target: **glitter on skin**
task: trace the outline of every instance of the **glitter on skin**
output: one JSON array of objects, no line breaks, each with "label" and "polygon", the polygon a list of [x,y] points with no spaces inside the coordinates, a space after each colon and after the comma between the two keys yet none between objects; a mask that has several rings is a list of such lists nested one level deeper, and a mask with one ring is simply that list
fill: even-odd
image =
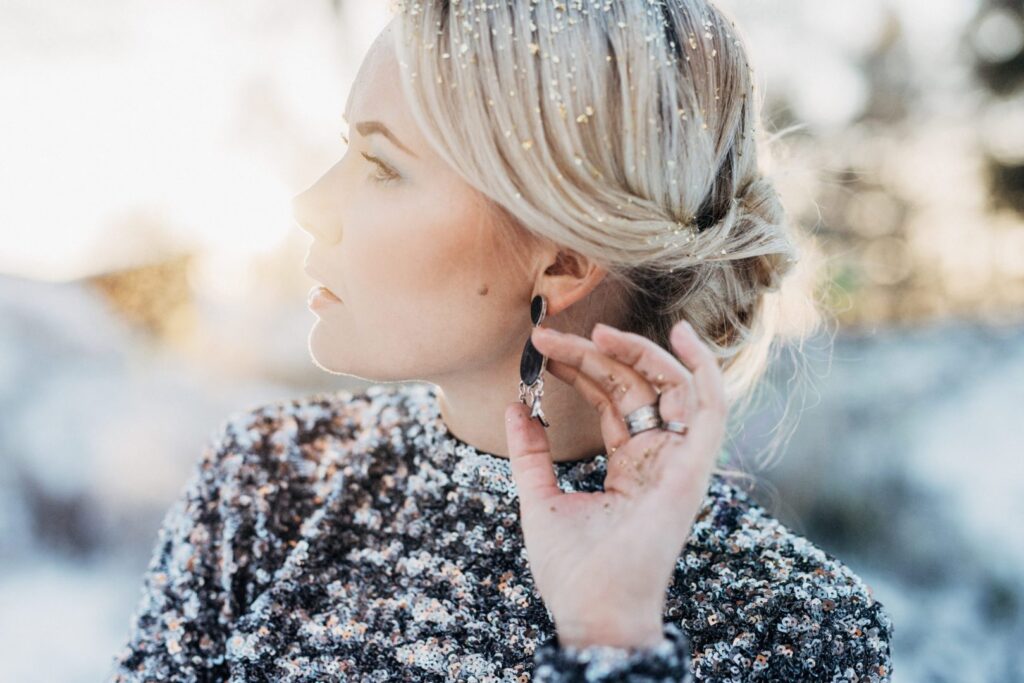
[{"label": "glitter on skin", "polygon": [[[690,537],[681,550],[664,608],[665,640],[657,648],[629,650],[612,647],[559,648],[550,615],[535,588],[522,541],[516,490],[507,459],[479,451],[450,433],[441,418],[433,384],[377,384],[360,393],[324,393],[252,407],[229,416],[204,449],[190,481],[163,521],[127,642],[115,659],[113,681],[286,681],[297,683],[331,680],[647,681],[742,680],[889,681],[892,669],[889,646],[893,625],[869,587],[844,564],[781,524],[738,487],[715,475]],[[579,461],[554,463],[563,490],[601,491],[608,457],[601,454]]]}]

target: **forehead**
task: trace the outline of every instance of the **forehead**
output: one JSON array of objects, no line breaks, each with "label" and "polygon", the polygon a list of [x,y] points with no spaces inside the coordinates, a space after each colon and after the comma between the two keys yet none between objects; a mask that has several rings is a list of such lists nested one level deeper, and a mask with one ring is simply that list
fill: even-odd
[{"label": "forehead", "polygon": [[375,39],[365,56],[350,90],[346,104],[345,113],[348,124],[353,126],[358,121],[378,120],[389,128],[401,142],[423,161],[439,161],[416,122],[405,96],[401,81],[401,72],[394,43],[395,35],[392,21]]},{"label": "forehead", "polygon": [[[362,118],[380,118],[388,114],[394,115],[405,108],[399,80],[400,74],[393,42],[393,31],[390,23],[377,37],[371,45],[360,66],[349,93],[345,108],[351,124],[353,115]],[[391,121],[385,121],[390,127]]]},{"label": "forehead", "polygon": [[348,99],[345,103],[345,112],[354,113],[352,108],[363,108],[368,100],[372,103],[387,96],[389,88],[383,87],[388,80],[397,85],[394,80],[398,75],[396,68],[398,63],[394,58],[394,49],[391,43],[389,26],[373,42],[360,64],[348,93]]}]

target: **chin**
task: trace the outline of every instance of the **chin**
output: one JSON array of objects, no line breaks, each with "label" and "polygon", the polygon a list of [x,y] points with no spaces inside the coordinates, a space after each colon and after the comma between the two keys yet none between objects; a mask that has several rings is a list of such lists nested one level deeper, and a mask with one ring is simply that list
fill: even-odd
[{"label": "chin", "polygon": [[349,377],[357,380],[372,383],[399,381],[392,377],[394,368],[384,367],[375,367],[373,362],[367,363],[359,361],[358,350],[352,348],[348,337],[343,341],[341,336],[326,329],[323,322],[319,322],[314,325],[309,334],[307,344],[310,359],[317,368],[329,374]]},{"label": "chin", "polygon": [[331,374],[349,374],[351,369],[346,361],[346,355],[350,363],[351,355],[335,335],[330,334],[322,321],[318,320],[311,329],[307,341],[308,351],[313,364],[319,369]]}]

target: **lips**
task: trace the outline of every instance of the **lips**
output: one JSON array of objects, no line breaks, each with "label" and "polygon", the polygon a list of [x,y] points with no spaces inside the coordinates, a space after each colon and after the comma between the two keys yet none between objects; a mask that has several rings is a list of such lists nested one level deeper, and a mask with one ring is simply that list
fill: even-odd
[{"label": "lips", "polygon": [[342,300],[335,295],[327,288],[318,285],[313,287],[307,295],[307,306],[312,307],[319,297],[323,297],[335,303],[343,303]]},{"label": "lips", "polygon": [[[327,287],[321,283],[323,281],[307,268],[304,268],[304,271],[309,277],[318,282],[319,288],[328,296],[340,302],[342,301],[340,297]],[[310,298],[312,298],[313,292],[312,290],[310,293]]]}]

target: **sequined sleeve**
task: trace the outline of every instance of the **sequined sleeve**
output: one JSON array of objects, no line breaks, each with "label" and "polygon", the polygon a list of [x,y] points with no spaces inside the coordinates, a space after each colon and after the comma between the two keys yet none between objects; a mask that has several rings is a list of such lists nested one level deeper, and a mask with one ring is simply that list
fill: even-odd
[{"label": "sequined sleeve", "polygon": [[557,638],[547,641],[538,648],[534,656],[535,667],[533,681],[540,683],[564,683],[580,681],[598,681],[605,683],[634,681],[691,683],[694,679],[690,667],[690,643],[682,629],[671,621],[664,624],[664,639],[659,645],[644,649],[629,649],[610,646],[563,647],[558,644]]},{"label": "sequined sleeve", "polygon": [[226,669],[221,668],[225,636],[231,620],[231,558],[221,551],[226,522],[217,502],[224,478],[224,459],[228,451],[230,418],[207,441],[188,481],[163,518],[151,559],[142,580],[142,596],[132,617],[130,635],[122,651],[116,655],[112,682],[161,680],[170,681],[216,680],[225,677]]}]

